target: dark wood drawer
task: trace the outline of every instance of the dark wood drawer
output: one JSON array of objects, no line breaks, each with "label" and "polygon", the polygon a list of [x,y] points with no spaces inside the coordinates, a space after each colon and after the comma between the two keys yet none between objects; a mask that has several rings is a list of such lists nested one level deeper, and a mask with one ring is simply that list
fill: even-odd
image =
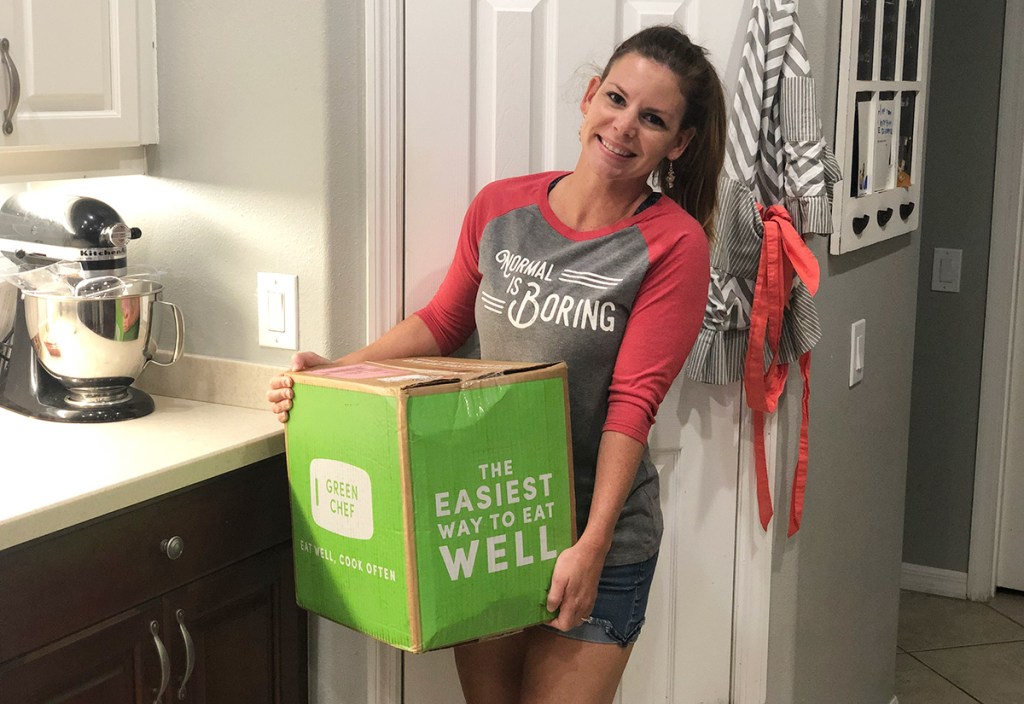
[{"label": "dark wood drawer", "polygon": [[[289,494],[283,454],[154,500],[35,541],[0,552],[0,662],[4,662],[158,596],[237,561],[290,540]],[[179,536],[184,546],[181,556],[173,561],[161,549],[161,541]]]}]

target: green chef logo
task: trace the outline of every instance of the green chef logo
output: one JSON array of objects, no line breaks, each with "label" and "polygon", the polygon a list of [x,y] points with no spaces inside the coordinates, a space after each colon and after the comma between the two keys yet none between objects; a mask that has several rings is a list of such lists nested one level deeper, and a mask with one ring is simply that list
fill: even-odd
[{"label": "green chef logo", "polygon": [[372,503],[372,489],[369,474],[359,467],[336,460],[318,458],[310,462],[310,480],[312,515],[315,523],[323,529],[345,537],[368,541],[373,535],[374,529]]}]

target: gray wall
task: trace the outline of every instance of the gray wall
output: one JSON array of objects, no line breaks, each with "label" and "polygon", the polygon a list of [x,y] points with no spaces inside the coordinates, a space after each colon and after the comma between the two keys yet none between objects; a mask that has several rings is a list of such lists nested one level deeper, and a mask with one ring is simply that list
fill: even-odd
[{"label": "gray wall", "polygon": [[[794,538],[785,539],[789,493],[781,492],[781,514],[776,520],[776,563],[773,568],[768,680],[770,704],[889,704],[893,695],[903,515],[920,240],[916,232],[839,257],[830,257],[826,239],[820,238],[810,244],[821,265],[822,279],[816,302],[825,335],[812,354],[810,462],[803,527]],[[800,4],[801,22],[816,81],[819,108],[827,140],[833,140],[837,90],[836,57],[839,53],[841,0],[805,0]],[[789,443],[779,466],[792,472],[799,421],[799,378],[791,373],[780,436]],[[850,389],[848,383],[850,325],[858,319],[866,318],[866,368],[864,381]]]},{"label": "gray wall", "polygon": [[[915,341],[903,561],[965,573],[968,568],[987,280],[1005,0],[977,0],[971,3],[936,3],[927,149],[921,232],[920,280],[917,292],[918,314]],[[960,293],[933,292],[930,287],[934,247],[963,249]]]}]

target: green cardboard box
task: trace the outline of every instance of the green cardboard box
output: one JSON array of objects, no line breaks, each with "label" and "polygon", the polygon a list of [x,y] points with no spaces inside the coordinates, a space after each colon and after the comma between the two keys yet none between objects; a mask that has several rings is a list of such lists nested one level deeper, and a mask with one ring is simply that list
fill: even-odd
[{"label": "green cardboard box", "polygon": [[421,652],[519,629],[554,618],[544,607],[556,556],[574,541],[575,527],[566,369],[563,363],[543,365],[443,358],[423,358],[319,368],[293,374],[295,401],[286,429],[297,599],[301,607],[405,650]]}]

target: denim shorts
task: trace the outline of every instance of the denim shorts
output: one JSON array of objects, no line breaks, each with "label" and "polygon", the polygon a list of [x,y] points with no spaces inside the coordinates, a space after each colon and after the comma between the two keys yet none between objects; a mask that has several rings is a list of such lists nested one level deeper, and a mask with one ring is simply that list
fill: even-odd
[{"label": "denim shorts", "polygon": [[635,642],[645,621],[645,614],[658,555],[656,554],[644,562],[618,566],[606,566],[601,573],[596,601],[589,618],[569,631],[561,631],[546,625],[540,627],[564,637],[596,643],[614,644],[625,647]]}]

